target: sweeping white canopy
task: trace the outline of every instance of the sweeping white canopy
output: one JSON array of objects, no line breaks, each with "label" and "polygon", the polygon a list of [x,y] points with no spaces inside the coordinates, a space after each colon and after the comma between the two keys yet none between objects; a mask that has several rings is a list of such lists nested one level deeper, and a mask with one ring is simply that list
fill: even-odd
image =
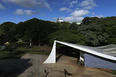
[{"label": "sweeping white canopy", "polygon": [[85,52],[95,55],[108,59],[116,61],[116,57],[106,54],[100,53],[102,50],[98,49],[98,47],[92,47],[86,46],[75,44],[64,42],[59,41],[55,40],[53,46],[52,50],[49,56],[44,63],[56,63],[56,43],[58,43],[71,47]]}]

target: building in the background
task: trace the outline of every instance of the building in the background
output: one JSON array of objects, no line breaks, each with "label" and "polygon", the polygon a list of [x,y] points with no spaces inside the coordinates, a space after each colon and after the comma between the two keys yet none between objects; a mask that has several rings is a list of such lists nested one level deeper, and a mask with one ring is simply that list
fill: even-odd
[{"label": "building in the background", "polygon": [[76,22],[78,25],[81,24],[81,21],[69,21],[69,23],[71,23]]},{"label": "building in the background", "polygon": [[59,22],[64,22],[64,20],[59,20]]},{"label": "building in the background", "polygon": [[57,21],[50,21],[53,22],[57,22],[61,23],[62,22],[66,22],[71,23],[76,22],[78,25],[81,24],[82,21],[66,21],[59,19],[55,20]]},{"label": "building in the background", "polygon": [[75,23],[79,25],[80,23],[81,25],[81,21],[69,21],[59,20],[55,21],[58,22],[66,22],[70,23],[77,22]]}]

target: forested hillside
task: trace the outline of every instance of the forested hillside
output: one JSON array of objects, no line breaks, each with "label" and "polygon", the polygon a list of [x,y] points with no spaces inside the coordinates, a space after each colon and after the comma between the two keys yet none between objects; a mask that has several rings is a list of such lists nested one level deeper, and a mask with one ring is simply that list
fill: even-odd
[{"label": "forested hillside", "polygon": [[69,42],[85,45],[93,46],[97,46],[109,44],[116,44],[116,17],[107,17],[103,18],[91,17],[85,17],[80,25],[78,25],[74,22],[75,23],[61,22],[54,22],[42,20],[35,18],[28,20],[24,22],[20,22],[17,24],[13,22],[5,22],[1,24],[0,25],[0,45],[2,45],[6,42],[14,43],[18,41],[20,39],[24,41],[25,42],[32,42],[34,46],[35,45],[39,44],[43,45],[44,44],[49,44],[51,45],[55,39],[57,40]]}]

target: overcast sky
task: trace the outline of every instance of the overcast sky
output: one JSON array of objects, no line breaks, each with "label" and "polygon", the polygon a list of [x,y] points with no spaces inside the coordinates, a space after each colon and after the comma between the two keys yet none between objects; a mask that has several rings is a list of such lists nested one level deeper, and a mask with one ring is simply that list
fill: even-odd
[{"label": "overcast sky", "polygon": [[84,17],[88,16],[91,17],[107,17],[116,16],[116,0],[0,0],[0,24],[8,21],[16,23],[23,22],[29,19],[34,18],[42,19],[43,20],[56,21],[57,18],[59,18],[65,21],[82,21]]}]

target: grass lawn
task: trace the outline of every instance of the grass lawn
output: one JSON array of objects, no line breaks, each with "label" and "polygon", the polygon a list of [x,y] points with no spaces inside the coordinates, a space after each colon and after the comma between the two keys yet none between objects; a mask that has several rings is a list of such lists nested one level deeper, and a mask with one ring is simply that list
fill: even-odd
[{"label": "grass lawn", "polygon": [[104,69],[99,68],[99,70],[103,71],[116,75],[116,70]]},{"label": "grass lawn", "polygon": [[0,59],[3,59],[11,57],[10,52],[8,51],[0,51]]},{"label": "grass lawn", "polygon": [[11,55],[9,51],[0,51],[0,59],[16,59],[20,58],[27,53],[30,54],[40,54],[47,55],[49,53],[47,52],[43,53],[45,52],[38,52],[36,51],[37,52],[33,51],[35,52],[25,51],[27,52],[23,51],[18,51],[16,52],[15,50],[14,55],[13,57],[12,54]]},{"label": "grass lawn", "polygon": [[116,70],[111,70],[114,72],[112,74],[116,75]]},{"label": "grass lawn", "polygon": [[17,49],[15,50],[20,51],[39,51],[40,47],[38,46],[33,46],[32,48],[26,47],[17,47]]},{"label": "grass lawn", "polygon": [[0,51],[0,59],[16,59],[20,58],[27,53],[30,54],[39,54],[48,55],[50,53],[48,51],[42,50],[38,50],[41,48],[38,46],[34,46],[33,48],[25,47],[16,47],[18,48],[14,51],[14,55],[12,57],[12,54],[8,51]]}]

